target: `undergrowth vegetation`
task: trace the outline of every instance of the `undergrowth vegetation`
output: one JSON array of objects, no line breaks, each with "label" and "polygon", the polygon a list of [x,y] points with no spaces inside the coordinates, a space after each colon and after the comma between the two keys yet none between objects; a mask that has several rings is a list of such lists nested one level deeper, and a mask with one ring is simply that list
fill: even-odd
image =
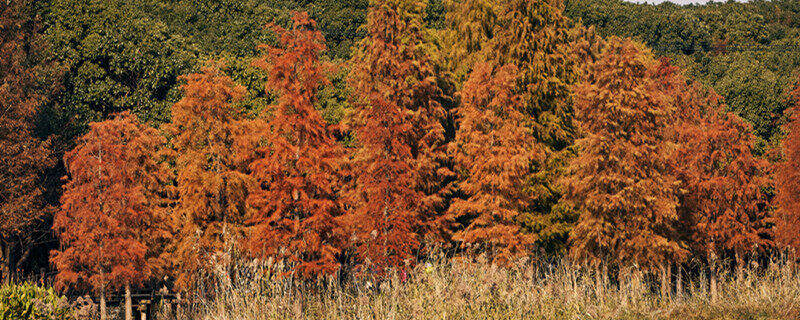
[{"label": "undergrowth vegetation", "polygon": [[14,285],[9,284],[5,284],[0,287],[0,319],[19,320],[64,320],[75,319],[70,305],[67,304],[67,300],[59,295],[51,288],[47,288],[26,282]]}]

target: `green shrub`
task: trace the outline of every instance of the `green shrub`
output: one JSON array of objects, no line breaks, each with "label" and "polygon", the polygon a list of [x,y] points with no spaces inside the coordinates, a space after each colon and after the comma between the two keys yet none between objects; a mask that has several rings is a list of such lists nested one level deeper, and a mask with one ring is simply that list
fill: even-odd
[{"label": "green shrub", "polygon": [[66,299],[55,293],[52,288],[46,288],[31,284],[26,282],[21,284],[7,284],[0,287],[0,320],[37,320],[41,319],[56,320],[70,320],[74,319],[70,308]]}]

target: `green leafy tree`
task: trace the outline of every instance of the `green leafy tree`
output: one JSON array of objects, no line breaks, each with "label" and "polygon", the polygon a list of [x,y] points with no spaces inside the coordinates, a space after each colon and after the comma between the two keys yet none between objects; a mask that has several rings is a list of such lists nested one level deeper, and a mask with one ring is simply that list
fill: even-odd
[{"label": "green leafy tree", "polygon": [[366,18],[369,5],[369,0],[322,0],[320,1],[298,1],[307,3],[301,9],[309,13],[312,18],[318,21],[319,27],[325,37],[328,50],[327,55],[333,59],[347,59],[351,57],[353,49],[361,39],[365,37],[366,33],[360,27],[366,24]]},{"label": "green leafy tree", "polygon": [[55,108],[52,112],[51,129],[62,135],[67,143],[84,131],[89,122],[102,120],[111,114],[127,110],[132,111],[144,121],[159,123],[169,120],[169,107],[180,98],[177,77],[193,68],[196,61],[196,54],[186,46],[185,39],[171,33],[167,24],[151,18],[144,12],[141,3],[113,0],[94,1],[86,0],[53,1],[46,14],[47,36],[54,57],[65,64],[68,70],[64,76],[64,89],[54,102]]}]

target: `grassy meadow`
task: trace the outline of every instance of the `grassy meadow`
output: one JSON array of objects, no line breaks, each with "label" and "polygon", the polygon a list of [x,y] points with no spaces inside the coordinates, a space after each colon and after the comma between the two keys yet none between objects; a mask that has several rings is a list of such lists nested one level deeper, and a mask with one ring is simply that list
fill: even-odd
[{"label": "grassy meadow", "polygon": [[521,261],[507,269],[488,264],[479,258],[475,261],[454,261],[442,259],[417,265],[403,282],[401,274],[394,274],[381,283],[362,277],[341,282],[332,280],[311,284],[288,277],[269,277],[270,272],[254,272],[254,265],[236,268],[233,272],[220,268],[205,281],[215,284],[202,290],[204,298],[197,298],[190,305],[180,308],[161,307],[156,319],[244,320],[269,319],[683,319],[800,319],[800,280],[796,266],[774,261],[758,266],[753,265],[740,272],[719,272],[715,291],[707,273],[682,274],[680,284],[674,272],[668,294],[662,296],[657,282],[640,272],[632,271],[616,279],[597,279],[593,273],[567,263],[549,264],[538,262]]}]

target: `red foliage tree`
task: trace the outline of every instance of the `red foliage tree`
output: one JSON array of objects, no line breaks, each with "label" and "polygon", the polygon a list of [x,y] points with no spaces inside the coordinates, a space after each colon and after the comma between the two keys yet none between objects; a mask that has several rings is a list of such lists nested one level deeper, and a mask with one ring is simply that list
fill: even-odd
[{"label": "red foliage tree", "polygon": [[244,88],[235,84],[229,77],[220,74],[217,68],[206,67],[199,73],[181,77],[188,82],[181,87],[185,96],[172,107],[172,121],[165,129],[174,136],[171,141],[175,154],[175,164],[177,171],[177,193],[180,201],[174,210],[173,225],[177,232],[170,253],[178,287],[185,289],[193,285],[198,272],[208,267],[207,262],[212,255],[223,252],[225,243],[237,236],[247,213],[246,201],[250,180],[245,172],[247,156],[238,142],[240,137],[245,134],[238,109],[231,103],[240,100],[244,94]]},{"label": "red foliage tree", "polygon": [[252,176],[257,184],[248,197],[248,201],[256,211],[252,220],[254,227],[247,242],[249,250],[256,256],[277,256],[295,264],[300,276],[311,277],[334,273],[338,268],[336,257],[340,250],[341,232],[337,218],[341,213],[341,207],[338,203],[336,190],[340,163],[343,159],[343,151],[328,129],[325,121],[316,109],[318,87],[328,82],[325,76],[326,66],[319,61],[320,52],[325,49],[324,38],[316,28],[316,22],[310,19],[306,13],[294,13],[294,26],[290,31],[275,25],[271,25],[280,40],[280,47],[267,47],[268,56],[256,63],[270,74],[266,89],[280,94],[277,103],[264,111],[268,121],[256,120],[267,144],[257,150],[257,156],[250,166]]},{"label": "red foliage tree", "polygon": [[800,84],[792,92],[792,96],[797,102],[791,110],[791,117],[789,122],[783,129],[788,133],[782,142],[783,160],[775,165],[775,176],[776,192],[775,203],[777,208],[776,213],[775,239],[780,246],[791,248],[797,253],[800,249]]},{"label": "red foliage tree", "polygon": [[461,121],[453,147],[457,171],[462,177],[459,187],[467,195],[466,199],[455,199],[449,210],[458,220],[469,220],[465,228],[454,234],[454,239],[461,242],[463,246],[478,249],[484,244],[490,250],[497,250],[491,257],[502,265],[515,257],[527,254],[536,236],[522,233],[516,219],[523,212],[529,210],[535,199],[525,186],[530,164],[534,159],[543,157],[543,153],[530,132],[524,127],[523,102],[520,96],[513,93],[516,82],[516,68],[512,64],[494,71],[490,64],[483,63],[476,66],[461,93],[461,105],[457,110]]},{"label": "red foliage tree", "polygon": [[44,81],[43,75],[58,73],[53,64],[42,58],[44,46],[36,35],[38,30],[36,23],[20,11],[27,5],[27,1],[15,1],[11,2],[0,2],[0,160],[0,224],[0,279],[8,282],[17,266],[28,258],[37,232],[31,229],[48,214],[52,212],[46,205],[43,195],[44,189],[42,175],[46,169],[54,164],[50,149],[50,142],[37,138],[34,133],[34,121],[40,105],[45,102],[51,88],[41,85]]},{"label": "red foliage tree", "polygon": [[111,120],[91,124],[89,132],[80,139],[77,147],[65,155],[65,162],[69,176],[61,200],[62,206],[55,216],[53,227],[61,241],[61,249],[52,252],[51,260],[57,269],[56,284],[61,287],[71,286],[96,291],[104,300],[106,288],[119,289],[140,284],[148,278],[159,254],[150,249],[151,241],[164,234],[152,226],[163,223],[163,213],[159,209],[159,191],[163,182],[164,174],[154,156],[164,140],[155,129],[139,124],[135,117],[126,111]]},{"label": "red foliage tree", "polygon": [[437,216],[434,208],[442,202],[438,181],[440,176],[452,174],[438,164],[440,159],[445,157],[444,131],[440,122],[444,112],[436,99],[441,93],[435,82],[429,60],[425,54],[421,20],[424,4],[416,0],[384,0],[372,2],[368,15],[367,35],[351,62],[352,68],[350,80],[355,95],[354,110],[349,122],[357,140],[358,148],[350,165],[355,179],[353,188],[348,197],[353,209],[346,219],[356,230],[358,252],[363,261],[368,259],[378,271],[412,262],[414,251],[418,248],[423,232],[440,229],[445,216]]},{"label": "red foliage tree", "polygon": [[565,177],[566,199],[577,205],[582,212],[579,222],[571,234],[571,254],[580,261],[596,266],[604,263],[626,267],[636,264],[646,270],[652,270],[664,264],[683,260],[688,252],[680,245],[676,232],[677,223],[678,183],[668,167],[668,153],[665,128],[669,127],[673,112],[668,100],[657,87],[651,76],[654,62],[649,54],[631,41],[611,38],[606,50],[593,65],[587,80],[576,87],[576,114],[586,136],[576,142],[582,153],[569,165],[570,176]]},{"label": "red foliage tree", "polygon": [[766,160],[755,157],[752,152],[755,139],[751,126],[734,114],[726,111],[720,96],[711,90],[705,90],[698,84],[688,84],[685,78],[677,72],[677,68],[671,66],[666,58],[662,58],[654,74],[656,80],[675,106],[677,122],[675,128],[677,147],[672,163],[676,166],[677,176],[683,183],[684,192],[681,196],[678,210],[683,226],[683,231],[694,253],[703,258],[733,258],[741,264],[746,255],[755,250],[762,249],[770,243],[766,238],[768,231],[767,201],[760,187],[768,184],[768,164]]}]

